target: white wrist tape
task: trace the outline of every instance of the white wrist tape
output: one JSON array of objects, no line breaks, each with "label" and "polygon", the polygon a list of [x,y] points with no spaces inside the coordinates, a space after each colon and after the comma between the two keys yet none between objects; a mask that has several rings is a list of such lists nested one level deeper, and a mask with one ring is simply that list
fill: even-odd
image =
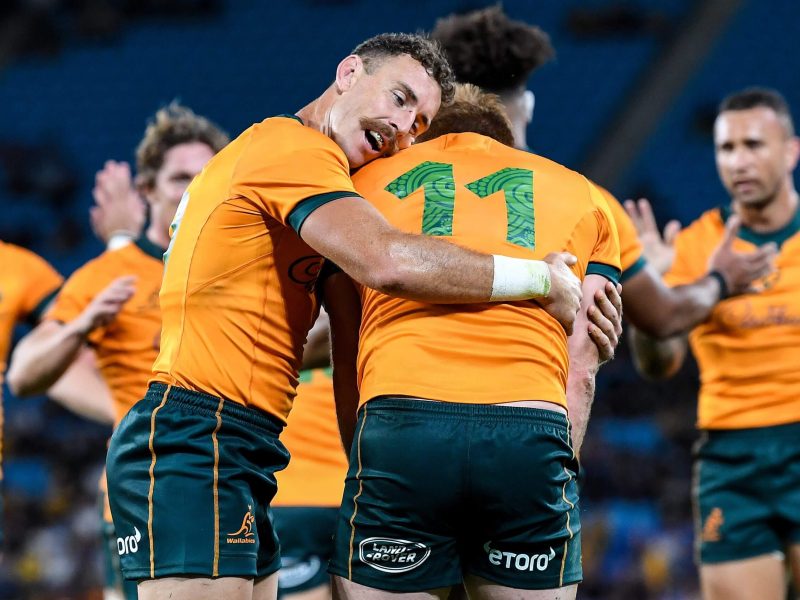
[{"label": "white wrist tape", "polygon": [[107,250],[116,250],[132,242],[136,236],[129,232],[120,230],[113,232],[108,241],[106,246]]},{"label": "white wrist tape", "polygon": [[493,255],[494,263],[494,272],[491,301],[519,300],[540,297],[545,297],[549,294],[551,287],[550,269],[545,261],[514,258],[500,255]]}]

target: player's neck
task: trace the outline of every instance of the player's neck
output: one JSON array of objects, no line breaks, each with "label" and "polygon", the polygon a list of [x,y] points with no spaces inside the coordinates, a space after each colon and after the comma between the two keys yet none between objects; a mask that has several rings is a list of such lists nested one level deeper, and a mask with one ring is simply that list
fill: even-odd
[{"label": "player's neck", "polygon": [[148,241],[165,250],[169,244],[169,233],[161,228],[157,227],[153,222],[145,232],[145,236]]},{"label": "player's neck", "polygon": [[330,136],[329,117],[333,104],[337,94],[334,86],[330,86],[322,95],[295,113],[302,119],[304,124],[325,134]]},{"label": "player's neck", "polygon": [[733,207],[736,213],[740,215],[743,225],[757,233],[771,233],[782,229],[793,219],[798,208],[798,194],[790,179],[781,189],[772,201],[761,205],[745,205],[741,203],[734,203]]}]

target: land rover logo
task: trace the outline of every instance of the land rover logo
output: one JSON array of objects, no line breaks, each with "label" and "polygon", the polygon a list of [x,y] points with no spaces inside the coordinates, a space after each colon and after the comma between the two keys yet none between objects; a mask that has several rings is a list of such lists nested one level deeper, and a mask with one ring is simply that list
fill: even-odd
[{"label": "land rover logo", "polygon": [[392,573],[406,572],[418,567],[427,559],[431,551],[428,547],[421,543],[389,538],[371,537],[363,540],[359,547],[359,557],[362,562],[380,571]]}]

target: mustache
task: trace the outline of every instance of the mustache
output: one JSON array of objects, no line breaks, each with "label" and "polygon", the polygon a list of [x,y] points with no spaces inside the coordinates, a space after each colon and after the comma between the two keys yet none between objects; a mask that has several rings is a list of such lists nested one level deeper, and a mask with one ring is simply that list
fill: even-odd
[{"label": "mustache", "polygon": [[396,133],[395,129],[382,121],[370,118],[362,117],[360,120],[360,125],[363,130],[372,130],[378,132],[384,140],[387,150],[386,154],[390,156],[394,154],[399,150]]}]

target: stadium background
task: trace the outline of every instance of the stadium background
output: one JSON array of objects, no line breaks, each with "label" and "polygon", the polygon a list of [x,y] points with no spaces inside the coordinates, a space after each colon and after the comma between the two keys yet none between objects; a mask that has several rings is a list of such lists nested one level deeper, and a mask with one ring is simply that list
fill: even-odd
[{"label": "stadium background", "polygon": [[[279,3],[260,0],[3,0],[0,11],[0,239],[33,248],[66,275],[103,249],[90,232],[88,217],[94,174],[107,159],[131,160],[147,119],[158,107],[176,98],[220,124],[232,135],[267,116],[297,110],[321,92],[332,78],[337,61],[361,40],[379,32],[428,30],[439,15],[486,6],[482,1],[300,0]],[[800,90],[796,37],[800,30],[800,3],[791,0],[517,0],[503,2],[510,16],[538,24],[551,35],[558,57],[535,73],[528,86],[536,93],[536,107],[528,138],[533,150],[592,176],[621,198],[648,196],[661,223],[673,217],[686,224],[704,210],[727,201],[714,169],[711,130],[716,104],[727,93],[755,83],[782,90],[797,115]],[[696,577],[691,554],[690,459],[697,378],[691,363],[669,384],[647,385],[636,376],[623,346],[616,361],[603,368],[583,457],[587,476],[584,494],[584,599],[695,599]],[[5,390],[5,552],[0,569],[0,598],[99,598],[100,569],[96,485],[108,430],[72,416],[44,399],[17,401]]]}]

